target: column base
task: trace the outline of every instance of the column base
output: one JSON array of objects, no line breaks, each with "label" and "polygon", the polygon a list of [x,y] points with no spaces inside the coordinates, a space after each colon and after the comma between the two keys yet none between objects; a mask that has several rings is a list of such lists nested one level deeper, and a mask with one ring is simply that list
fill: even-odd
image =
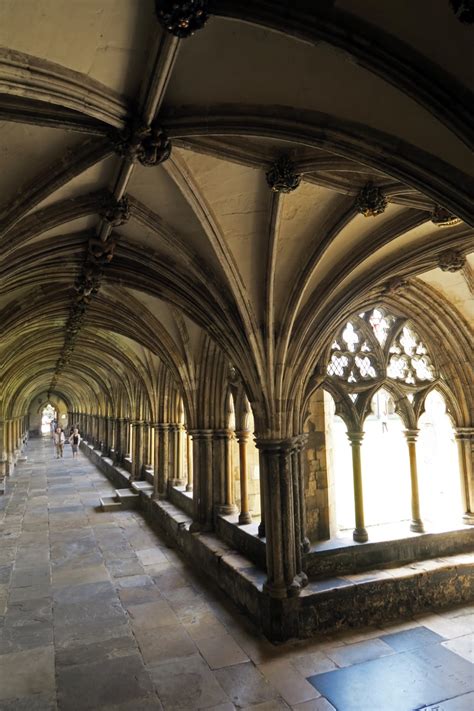
[{"label": "column base", "polygon": [[470,525],[474,525],[474,513],[468,512],[466,512],[463,516],[462,520],[464,524]]},{"label": "column base", "polygon": [[211,532],[213,529],[212,525],[208,523],[202,523],[194,521],[195,522],[192,522],[189,529],[190,533],[198,533]]},{"label": "column base", "polygon": [[265,524],[262,520],[259,524],[258,529],[258,534],[257,534],[259,538],[264,538],[266,537]]},{"label": "column base", "polygon": [[193,490],[193,485],[191,484],[187,484],[186,487],[185,491],[188,492],[192,492]]},{"label": "column base", "polygon": [[239,514],[238,523],[240,525],[247,525],[251,523],[252,523],[252,516],[250,512],[242,512]]},{"label": "column base", "polygon": [[238,509],[236,505],[234,504],[222,504],[224,505],[220,505],[216,506],[216,513],[219,515],[227,516],[228,515],[233,515],[237,513],[238,513]]},{"label": "column base", "polygon": [[271,597],[277,599],[284,599],[288,596],[287,593],[287,587],[283,584],[277,584],[266,581],[263,586],[262,590],[264,594],[266,594]]},{"label": "column base", "polygon": [[309,579],[308,581],[308,577],[305,572],[300,572],[296,577],[298,580],[301,587],[305,587],[308,585]]},{"label": "column base", "polygon": [[368,541],[368,533],[366,529],[364,528],[356,528],[353,532],[353,539],[354,541],[363,543]]},{"label": "column base", "polygon": [[412,520],[410,524],[410,531],[414,532],[423,533],[425,532],[424,525],[422,521],[420,520]]},{"label": "column base", "polygon": [[171,487],[180,487],[185,485],[185,480],[176,478],[174,479],[169,479],[168,482]]},{"label": "column base", "polygon": [[310,552],[311,548],[311,544],[308,538],[306,537],[304,537],[302,541],[302,549],[303,553],[307,553]]}]

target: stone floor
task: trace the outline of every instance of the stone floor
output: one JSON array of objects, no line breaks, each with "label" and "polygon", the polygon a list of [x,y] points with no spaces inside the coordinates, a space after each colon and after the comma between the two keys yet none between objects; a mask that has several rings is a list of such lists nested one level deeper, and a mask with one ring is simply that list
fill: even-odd
[{"label": "stone floor", "polygon": [[56,461],[49,439],[30,441],[27,461],[19,464],[0,502],[0,711],[96,711],[148,711],[154,709],[213,709],[219,711],[235,709],[327,711],[406,711],[423,708],[439,711],[462,711],[474,708],[474,678],[473,655],[474,605],[426,615],[383,628],[376,627],[275,647],[258,635],[247,621],[219,591],[193,573],[163,537],[153,532],[138,512],[103,513],[97,510],[99,496],[111,494],[112,486],[83,455],[74,461],[67,446],[64,459]]}]

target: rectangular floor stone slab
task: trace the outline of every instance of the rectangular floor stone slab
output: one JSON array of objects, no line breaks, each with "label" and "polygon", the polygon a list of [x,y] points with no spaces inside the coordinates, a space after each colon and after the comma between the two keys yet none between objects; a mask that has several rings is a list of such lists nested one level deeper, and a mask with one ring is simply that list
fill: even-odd
[{"label": "rectangular floor stone slab", "polygon": [[145,699],[153,694],[153,688],[148,674],[139,655],[135,654],[129,656],[97,661],[93,663],[62,667],[58,667],[57,671],[58,693],[58,700],[61,711],[97,711],[107,705],[121,704],[133,701],[139,710],[141,699]]},{"label": "rectangular floor stone slab", "polygon": [[266,702],[272,701],[278,698],[278,693],[251,662],[230,666],[215,671],[214,673],[216,678],[230,699],[237,707],[241,708]]},{"label": "rectangular floor stone slab", "polygon": [[379,639],[370,639],[365,641],[348,645],[339,646],[333,649],[326,650],[326,655],[336,663],[339,667],[343,667],[368,661],[380,657],[393,654],[394,650],[387,644]]},{"label": "rectangular floor stone slab", "polygon": [[0,669],[0,699],[10,699],[18,697],[24,697],[44,693],[48,694],[55,690],[54,662],[54,647],[50,646],[1,656]]},{"label": "rectangular floor stone slab", "polygon": [[196,711],[200,709],[208,709],[228,701],[228,697],[207,665],[200,656],[196,655],[183,660],[179,660],[169,663],[164,663],[150,669],[150,673],[158,695],[163,704],[166,711]]},{"label": "rectangular floor stone slab", "polygon": [[380,636],[380,639],[387,644],[394,650],[398,652],[403,651],[408,651],[428,644],[432,644],[444,641],[442,636],[423,626],[420,626],[413,629]]},{"label": "rectangular floor stone slab", "polygon": [[205,639],[197,639],[196,643],[202,655],[209,665],[211,669],[218,669],[232,665],[244,663],[249,661],[249,657],[235,641],[230,634],[224,634],[216,637],[212,637]]},{"label": "rectangular floor stone slab", "polygon": [[474,691],[474,681],[473,666],[466,660],[454,654],[440,645],[435,644],[425,646],[410,652],[395,654],[311,677],[307,680],[340,711],[366,711],[370,709],[388,711],[411,711]]}]

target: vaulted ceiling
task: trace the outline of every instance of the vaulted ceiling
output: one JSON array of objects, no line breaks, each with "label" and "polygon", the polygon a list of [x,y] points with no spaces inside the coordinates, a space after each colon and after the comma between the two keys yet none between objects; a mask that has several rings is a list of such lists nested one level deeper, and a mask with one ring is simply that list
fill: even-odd
[{"label": "vaulted ceiling", "polygon": [[[355,305],[394,282],[418,278],[457,308],[460,321],[472,322],[472,255],[474,217],[472,25],[459,22],[447,0],[383,3],[372,0],[305,1],[215,0],[204,28],[181,40],[160,26],[152,0],[3,0],[0,6],[0,254],[0,309],[3,406],[19,409],[38,393],[52,388],[71,398],[80,391],[85,399],[142,370],[148,352],[163,360],[179,381],[198,350],[201,329],[217,341],[241,373],[251,394],[263,389],[268,400],[276,396],[286,364],[294,375],[310,373],[329,330]],[[113,246],[109,261],[102,262],[99,287],[86,300],[70,352],[63,358],[79,286],[94,238]],[[163,128],[172,143],[169,159],[145,166],[129,148],[134,129]],[[265,175],[281,155],[289,157],[302,181],[292,193],[271,192]],[[388,202],[383,213],[365,218],[356,208],[356,198],[368,181],[379,187]],[[437,204],[460,219],[454,225],[439,227],[430,219]],[[440,255],[453,249],[462,266],[456,273],[440,269]],[[126,216],[117,220],[114,211],[125,196]]]}]

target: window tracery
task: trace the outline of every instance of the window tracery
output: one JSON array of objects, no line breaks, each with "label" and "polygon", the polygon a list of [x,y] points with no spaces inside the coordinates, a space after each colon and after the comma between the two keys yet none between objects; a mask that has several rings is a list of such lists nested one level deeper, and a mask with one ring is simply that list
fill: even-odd
[{"label": "window tracery", "polygon": [[361,390],[377,381],[392,380],[411,389],[426,386],[436,378],[435,367],[426,347],[414,328],[408,321],[400,319],[381,308],[375,308],[370,311],[361,313],[345,323],[332,343],[326,374],[333,379],[342,383],[350,390]]}]

